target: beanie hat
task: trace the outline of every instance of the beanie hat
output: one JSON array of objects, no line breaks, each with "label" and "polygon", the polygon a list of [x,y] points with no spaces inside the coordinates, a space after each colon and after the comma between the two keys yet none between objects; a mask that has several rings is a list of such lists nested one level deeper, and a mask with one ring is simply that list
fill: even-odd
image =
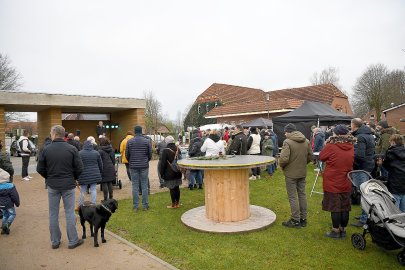
[{"label": "beanie hat", "polygon": [[137,126],[136,125],[134,129],[135,133],[136,134],[142,134],[142,127],[138,125]]},{"label": "beanie hat", "polygon": [[342,124],[340,124],[336,126],[333,130],[333,132],[337,135],[347,135],[349,132],[348,128],[344,125]]},{"label": "beanie hat", "polygon": [[290,133],[294,131],[297,131],[297,129],[295,125],[291,123],[287,124],[284,128],[284,132]]},{"label": "beanie hat", "polygon": [[385,129],[386,128],[388,128],[389,127],[387,121],[386,120],[382,120],[378,122],[378,125]]},{"label": "beanie hat", "polygon": [[168,135],[165,139],[165,141],[168,145],[170,143],[174,143],[174,141],[175,141],[173,137],[169,135],[169,137]]},{"label": "beanie hat", "polygon": [[4,183],[9,182],[10,178],[10,174],[6,171],[0,168],[0,183]]}]

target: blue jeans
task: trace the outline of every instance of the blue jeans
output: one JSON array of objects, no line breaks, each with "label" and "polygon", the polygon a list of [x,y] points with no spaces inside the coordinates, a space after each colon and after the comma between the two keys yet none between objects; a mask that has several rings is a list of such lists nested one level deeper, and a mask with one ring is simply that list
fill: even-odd
[{"label": "blue jeans", "polygon": [[7,209],[1,209],[3,217],[2,220],[2,225],[4,225],[8,224],[8,226],[10,226],[15,218],[16,216],[16,212],[14,207]]},{"label": "blue jeans", "polygon": [[134,169],[130,168],[130,172],[132,185],[133,207],[135,209],[139,209],[139,184],[141,185],[142,193],[142,203],[143,209],[147,209],[149,207],[148,202],[148,180],[149,168],[141,169]]},{"label": "blue jeans", "polygon": [[49,187],[48,188],[49,214],[49,225],[51,240],[52,245],[58,245],[61,240],[61,233],[59,225],[59,217],[60,199],[62,198],[63,202],[66,220],[66,228],[68,240],[68,245],[71,246],[75,245],[79,241],[76,226],[76,216],[74,211],[75,205],[75,189],[67,190],[55,190]]},{"label": "blue jeans", "polygon": [[[359,189],[361,184],[369,180],[369,176],[366,174],[362,172],[355,172],[350,176],[352,176],[352,180],[354,185]],[[364,224],[366,223],[368,214],[362,209],[362,212],[360,218],[360,222],[364,223]]]},{"label": "blue jeans", "polygon": [[[92,184],[90,184],[90,191],[91,199],[91,203],[96,204],[96,198],[97,194],[96,187],[96,183]],[[79,205],[83,205],[85,194],[87,191],[87,184],[83,185],[80,185],[80,190],[81,188],[79,200]]]},{"label": "blue jeans", "polygon": [[276,165],[274,163],[267,166],[267,171],[269,175],[273,175],[273,174],[275,170]]},{"label": "blue jeans", "polygon": [[202,170],[192,170],[190,171],[189,186],[194,186],[194,184],[199,183],[197,184],[202,185],[203,181],[203,177]]},{"label": "blue jeans", "polygon": [[393,194],[394,197],[396,201],[395,204],[401,211],[401,212],[405,212],[405,195],[395,194]]}]

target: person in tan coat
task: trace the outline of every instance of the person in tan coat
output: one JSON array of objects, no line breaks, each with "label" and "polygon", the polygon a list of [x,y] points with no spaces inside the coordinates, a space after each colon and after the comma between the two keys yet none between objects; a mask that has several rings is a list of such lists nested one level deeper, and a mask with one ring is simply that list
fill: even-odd
[{"label": "person in tan coat", "polygon": [[[279,165],[283,170],[285,176],[286,188],[291,210],[291,219],[282,223],[283,226],[294,228],[299,228],[307,226],[307,204],[305,187],[306,183],[307,165],[310,161],[312,156],[312,149],[310,143],[301,132],[297,131],[295,124],[288,123],[284,128],[286,139],[284,141],[279,160]],[[297,198],[297,193],[298,195],[298,201]]]},{"label": "person in tan coat", "polygon": [[125,154],[127,142],[134,137],[134,133],[132,131],[128,131],[126,136],[122,142],[121,141],[120,148],[120,152],[122,160],[122,163],[124,163],[126,167],[127,175],[130,182],[131,180],[129,168],[129,164]]}]

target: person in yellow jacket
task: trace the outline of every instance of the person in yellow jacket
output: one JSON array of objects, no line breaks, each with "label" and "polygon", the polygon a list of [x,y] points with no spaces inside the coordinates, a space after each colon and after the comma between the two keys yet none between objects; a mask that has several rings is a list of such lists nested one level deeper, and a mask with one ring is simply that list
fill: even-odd
[{"label": "person in yellow jacket", "polygon": [[124,163],[126,167],[127,175],[130,182],[131,180],[129,168],[129,164],[125,154],[127,142],[134,137],[134,133],[132,131],[128,131],[125,138],[123,140],[120,145],[120,152],[122,160],[122,163]]}]

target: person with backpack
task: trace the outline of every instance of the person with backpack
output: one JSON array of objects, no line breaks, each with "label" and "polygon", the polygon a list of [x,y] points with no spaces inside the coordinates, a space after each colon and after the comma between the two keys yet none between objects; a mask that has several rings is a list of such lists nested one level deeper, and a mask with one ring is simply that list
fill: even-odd
[{"label": "person with backpack", "polygon": [[180,189],[179,187],[182,183],[182,173],[176,167],[176,161],[181,155],[180,150],[175,144],[174,138],[172,136],[168,136],[164,139],[167,144],[167,148],[163,149],[161,153],[160,175],[164,180],[163,186],[169,188],[171,197],[172,204],[167,206],[167,208],[171,209],[180,207]]},{"label": "person with backpack", "polygon": [[19,207],[20,204],[19,195],[16,188],[14,184],[10,183],[10,174],[6,171],[0,168],[0,212],[2,212],[2,229],[1,234],[6,234],[7,236],[10,232],[10,227],[16,216],[15,206]]},{"label": "person with backpack", "polygon": [[29,162],[31,154],[31,148],[28,137],[28,130],[23,130],[23,135],[19,137],[18,143],[21,151],[22,163],[22,170],[21,177],[22,175],[22,180],[27,181],[31,181],[32,177],[28,175],[28,170]]},{"label": "person with backpack", "polygon": [[241,125],[237,125],[235,128],[234,134],[232,136],[232,141],[230,144],[227,154],[232,155],[246,155],[247,153],[247,137],[244,133],[243,131],[243,127]]}]

